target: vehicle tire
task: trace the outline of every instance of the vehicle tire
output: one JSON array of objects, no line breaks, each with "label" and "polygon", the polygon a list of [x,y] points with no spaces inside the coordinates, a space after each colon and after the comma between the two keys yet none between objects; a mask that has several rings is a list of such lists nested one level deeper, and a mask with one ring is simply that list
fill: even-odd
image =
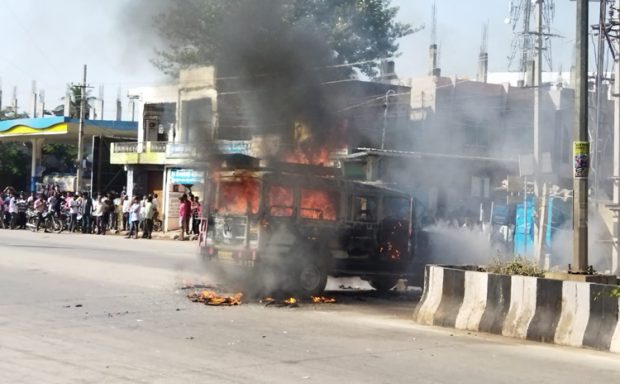
[{"label": "vehicle tire", "polygon": [[37,222],[37,217],[35,216],[28,218],[27,224],[26,225],[32,232],[36,232]]},{"label": "vehicle tire", "polygon": [[55,219],[48,216],[45,221],[45,227],[49,232],[60,233],[62,230],[62,224],[60,221],[56,220]]},{"label": "vehicle tire", "polygon": [[324,290],[326,286],[328,274],[326,264],[317,258],[310,258],[303,261],[299,269],[296,287],[297,293],[303,296],[311,296],[320,295]]},{"label": "vehicle tire", "polygon": [[379,292],[387,292],[394,288],[398,282],[400,278],[392,277],[376,277],[369,280],[370,286]]}]

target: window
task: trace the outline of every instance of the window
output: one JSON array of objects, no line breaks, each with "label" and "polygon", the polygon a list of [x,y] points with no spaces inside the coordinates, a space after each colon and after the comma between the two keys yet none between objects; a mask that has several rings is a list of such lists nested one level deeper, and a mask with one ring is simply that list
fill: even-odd
[{"label": "window", "polygon": [[258,212],[259,200],[259,185],[256,180],[249,178],[238,179],[240,180],[228,181],[222,181],[219,186],[219,194],[216,207],[219,213],[228,214],[245,214],[250,213],[255,214]]},{"label": "window", "polygon": [[322,190],[302,189],[301,192],[300,211],[299,215],[303,218],[319,220],[328,220],[332,221],[337,219],[338,194]]},{"label": "window", "polygon": [[352,219],[355,221],[376,221],[378,217],[377,214],[377,200],[373,197],[369,197],[355,196],[353,198],[353,202]]},{"label": "window", "polygon": [[292,216],[294,211],[293,206],[294,199],[293,194],[293,189],[289,187],[277,186],[270,186],[268,193],[268,207],[267,207],[269,215],[277,217],[288,217]]},{"label": "window", "polygon": [[410,203],[409,199],[405,198],[397,197],[386,197],[384,200],[383,214],[383,218],[387,218],[399,220],[409,220],[410,212]]}]

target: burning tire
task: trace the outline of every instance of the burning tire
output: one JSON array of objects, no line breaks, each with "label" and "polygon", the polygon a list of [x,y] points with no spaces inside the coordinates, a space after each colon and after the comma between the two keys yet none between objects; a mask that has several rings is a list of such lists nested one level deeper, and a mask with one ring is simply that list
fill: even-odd
[{"label": "burning tire", "polygon": [[325,264],[315,259],[310,259],[303,262],[299,271],[297,283],[297,290],[300,295],[309,296],[319,295],[325,288],[327,281],[327,269]]},{"label": "burning tire", "polygon": [[371,287],[380,292],[387,292],[391,290],[391,289],[395,287],[399,280],[398,278],[394,277],[376,277],[369,280],[369,283]]}]

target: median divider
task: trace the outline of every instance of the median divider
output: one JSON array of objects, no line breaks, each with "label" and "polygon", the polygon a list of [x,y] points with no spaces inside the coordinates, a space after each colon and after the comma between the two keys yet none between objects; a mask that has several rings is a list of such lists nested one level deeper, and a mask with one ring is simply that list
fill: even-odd
[{"label": "median divider", "polygon": [[425,271],[425,284],[422,298],[414,312],[414,321],[424,325],[433,325],[479,332],[484,332],[528,340],[580,347],[585,347],[620,353],[620,342],[619,299],[611,293],[618,286],[585,282],[565,281],[526,276],[502,275],[478,271],[477,268],[434,265],[427,265]]}]

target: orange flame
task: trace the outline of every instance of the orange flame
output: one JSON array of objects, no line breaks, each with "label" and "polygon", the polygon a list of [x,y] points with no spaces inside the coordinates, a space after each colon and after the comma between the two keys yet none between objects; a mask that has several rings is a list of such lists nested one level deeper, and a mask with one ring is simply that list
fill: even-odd
[{"label": "orange flame", "polygon": [[337,195],[323,190],[317,190],[301,189],[300,216],[303,218],[323,220],[329,220],[331,221],[336,220],[337,214]]},{"label": "orange flame", "polygon": [[281,186],[271,186],[269,190],[269,214],[273,216],[280,217],[288,217],[293,215],[293,192],[292,188],[285,187]]},{"label": "orange flame", "polygon": [[232,306],[241,304],[241,300],[243,295],[242,293],[237,293],[231,296],[224,296],[220,295],[213,291],[206,291],[194,292],[187,295],[187,296],[191,301],[201,303],[208,305],[227,305]]},{"label": "orange flame", "polygon": [[255,179],[248,177],[244,177],[231,181],[220,181],[220,187],[219,196],[217,209],[222,213],[233,214],[243,214],[250,213],[257,214],[259,205],[259,184]]},{"label": "orange flame", "polygon": [[298,164],[307,164],[311,165],[328,166],[331,162],[329,157],[330,153],[327,147],[321,147],[314,151],[305,151],[297,150],[294,152],[284,155],[283,160],[286,162]]},{"label": "orange flame", "polygon": [[316,304],[323,303],[335,303],[336,301],[336,299],[332,297],[316,296],[311,296],[311,298],[312,302]]}]

